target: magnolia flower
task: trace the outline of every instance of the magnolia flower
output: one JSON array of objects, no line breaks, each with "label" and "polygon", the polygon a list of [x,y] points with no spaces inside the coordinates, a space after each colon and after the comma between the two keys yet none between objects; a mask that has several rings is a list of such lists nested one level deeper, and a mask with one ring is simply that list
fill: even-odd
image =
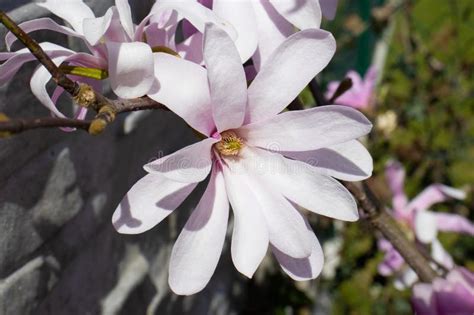
[{"label": "magnolia flower", "polygon": [[[113,93],[122,98],[135,98],[145,95],[160,84],[159,72],[154,71],[154,52],[161,51],[177,54],[177,50],[186,51],[186,46],[178,49],[175,43],[175,33],[179,22],[184,18],[199,30],[203,31],[205,22],[212,22],[221,25],[231,34],[234,30],[225,24],[210,10],[196,3],[168,2],[157,2],[138,26],[133,23],[130,6],[127,0],[116,0],[115,5],[108,9],[104,16],[96,17],[90,8],[81,0],[49,0],[38,4],[69,23],[72,28],[59,25],[50,18],[41,18],[23,23],[19,26],[26,32],[46,29],[83,39],[91,54],[78,53],[63,47],[48,43],[42,43],[43,48],[56,64],[66,63],[70,66],[74,66],[70,73],[80,75],[90,76],[93,80],[76,76],[72,78],[77,81],[93,84],[97,90],[102,86],[98,80],[108,77]],[[55,104],[57,99],[63,91],[60,87],[56,88],[51,99],[45,87],[52,75],[41,65],[34,73],[30,83],[33,94],[56,116],[64,117],[63,113],[57,109]],[[9,53],[0,53],[0,60],[9,60],[0,67],[1,72],[0,84],[10,79],[24,63],[36,58],[25,49]],[[6,43],[8,50],[17,39],[11,32],[6,35]],[[85,116],[85,109],[80,109],[76,118]]]},{"label": "magnolia flower", "polygon": [[[231,252],[234,265],[244,275],[251,278],[269,247],[286,273],[295,280],[311,279],[317,277],[323,265],[323,256],[320,244],[306,220],[296,208],[296,204],[316,213],[342,220],[353,221],[358,219],[356,204],[349,192],[332,177],[347,180],[361,180],[371,175],[372,162],[369,152],[355,139],[370,132],[371,124],[361,113],[347,107],[329,106],[278,114],[291,102],[316,74],[326,66],[335,52],[335,41],[330,33],[315,29],[303,31],[292,35],[279,46],[248,88],[238,51],[226,32],[214,25],[208,25],[204,35],[204,51],[205,69],[192,62],[176,63],[177,57],[161,53],[155,55],[155,66],[176,81],[166,80],[170,85],[149,96],[162,103],[179,115],[193,128],[203,135],[203,140],[143,166],[148,173],[133,186],[116,209],[112,219],[113,224],[119,233],[133,234],[145,232],[160,222],[182,203],[194,188],[210,174],[209,183],[199,203],[192,213],[173,247],[169,269],[169,285],[178,294],[192,294],[203,289],[213,274],[221,253],[227,229],[230,201],[234,216]],[[315,166],[309,165],[313,161],[319,161]]]},{"label": "magnolia flower", "polygon": [[[302,30],[320,27],[322,14],[329,19],[334,19],[338,1],[334,0],[243,0],[239,1],[217,0],[192,0],[199,2],[213,10],[219,16],[232,24],[237,32],[236,45],[243,63],[252,57],[258,71],[275,49],[289,36],[295,32],[295,28]],[[194,34],[195,29],[185,22],[184,27],[185,35]],[[195,55],[196,61],[202,56]]]},{"label": "magnolia flower", "polygon": [[[461,190],[456,189],[440,184],[434,184],[428,187],[410,202],[404,192],[404,183],[405,173],[403,168],[400,163],[392,161],[387,164],[386,171],[386,175],[389,187],[393,194],[392,205],[393,207],[392,214],[396,220],[400,222],[412,236],[414,238],[421,243],[431,247],[431,254],[434,260],[441,264],[446,268],[450,269],[455,266],[450,255],[446,252],[437,238],[438,231],[463,233],[471,235],[474,235],[474,225],[465,218],[459,215],[446,213],[427,211],[432,205],[446,200],[450,198],[461,199],[465,199],[465,193]],[[402,257],[387,240],[381,239],[379,242],[379,248],[385,252],[385,260],[378,266],[379,273],[385,276],[391,275],[396,272],[403,271],[395,283],[397,287],[401,288],[413,284],[417,279],[416,274],[410,269],[404,269],[406,266]]]},{"label": "magnolia flower", "polygon": [[422,283],[416,284],[413,288],[412,304],[415,314],[420,315],[470,315],[474,314],[474,274],[466,269],[458,267],[450,271],[445,278],[436,278],[432,284]]},{"label": "magnolia flower", "polygon": [[[377,75],[377,69],[372,65],[367,71],[363,80],[358,73],[352,70],[345,75],[352,80],[352,87],[335,100],[337,104],[344,105],[359,109],[369,109],[373,103],[373,96]],[[340,82],[336,81],[333,81],[328,84],[328,89],[326,93],[326,98],[331,99],[339,86]]]}]

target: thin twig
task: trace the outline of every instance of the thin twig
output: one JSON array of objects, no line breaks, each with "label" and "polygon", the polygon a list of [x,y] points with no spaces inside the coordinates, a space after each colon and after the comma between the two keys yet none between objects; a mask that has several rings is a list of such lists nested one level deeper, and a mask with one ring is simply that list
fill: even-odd
[{"label": "thin twig", "polygon": [[431,267],[429,263],[412,242],[407,239],[407,238],[396,222],[385,210],[381,205],[379,201],[364,181],[361,187],[355,183],[345,182],[344,184],[356,199],[363,213],[366,217],[365,219],[387,239],[401,255],[404,259],[416,273],[422,282],[432,282],[438,275]]},{"label": "thin twig", "polygon": [[328,102],[321,91],[321,89],[318,82],[317,81],[315,77],[314,79],[310,81],[309,86],[309,88],[312,94],[314,99],[315,99],[316,105],[320,106],[329,104]]}]

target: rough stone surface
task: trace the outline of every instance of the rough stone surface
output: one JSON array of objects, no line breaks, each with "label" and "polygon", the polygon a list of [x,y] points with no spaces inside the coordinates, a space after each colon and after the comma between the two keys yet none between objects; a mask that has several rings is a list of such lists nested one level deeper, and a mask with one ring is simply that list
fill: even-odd
[{"label": "rough stone surface", "polygon": [[[243,280],[232,266],[229,251],[226,247],[214,277],[204,292],[188,297],[179,297],[170,292],[167,282],[169,257],[173,243],[200,195],[201,187],[174,213],[157,227],[142,235],[120,235],[115,232],[110,221],[113,211],[121,198],[134,182],[144,175],[141,165],[154,158],[171,152],[196,140],[194,135],[178,117],[168,112],[152,112],[127,119],[122,117],[101,136],[93,137],[82,132],[66,133],[59,130],[41,130],[31,131],[0,142],[0,315],[23,314],[230,314],[238,312]],[[0,88],[0,111],[12,117],[48,116],[48,113],[29,91],[29,77],[36,64],[25,65],[12,82]],[[0,1],[3,10],[10,10],[12,17],[19,22],[43,16],[48,12],[26,1]],[[145,15],[154,1],[130,1],[137,20]],[[66,37],[49,32],[36,32],[35,38],[66,45]],[[102,15],[112,1],[87,1],[98,15]],[[0,35],[3,39],[6,30],[1,27]],[[66,100],[61,106],[71,106]],[[2,39],[1,49],[5,49]]]}]

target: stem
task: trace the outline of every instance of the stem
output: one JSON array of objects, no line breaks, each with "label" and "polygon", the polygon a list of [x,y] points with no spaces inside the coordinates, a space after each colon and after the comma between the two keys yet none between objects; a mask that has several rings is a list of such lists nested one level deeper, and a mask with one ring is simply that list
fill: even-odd
[{"label": "stem", "polygon": [[375,228],[381,232],[384,237],[388,240],[401,255],[404,259],[416,273],[422,282],[432,282],[438,275],[431,267],[426,258],[421,254],[413,243],[407,239],[405,235],[396,222],[384,209],[381,205],[379,201],[364,181],[361,187],[353,183],[345,182],[344,185],[353,195],[356,199],[362,211],[366,216],[366,220]]},{"label": "stem", "polygon": [[41,128],[66,127],[88,130],[91,121],[64,118],[48,117],[43,118],[21,119],[9,120],[0,122],[0,132],[5,133],[19,133],[28,130]]}]

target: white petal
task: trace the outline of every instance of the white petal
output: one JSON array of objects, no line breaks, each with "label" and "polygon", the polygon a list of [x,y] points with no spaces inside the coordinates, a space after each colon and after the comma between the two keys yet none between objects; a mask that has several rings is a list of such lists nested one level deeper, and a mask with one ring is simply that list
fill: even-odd
[{"label": "white petal", "polygon": [[155,80],[154,75],[154,62],[152,50],[147,44],[138,42],[128,43],[107,42],[109,70],[111,86],[115,94],[123,99],[141,97],[149,92]]},{"label": "white petal", "polygon": [[36,4],[47,9],[56,15],[63,19],[71,25],[78,33],[83,34],[83,20],[89,18],[95,18],[94,14],[90,8],[81,0],[47,0],[47,1]]},{"label": "white petal", "polygon": [[212,9],[218,16],[228,21],[235,29],[237,33],[237,37],[235,44],[241,57],[241,61],[244,62],[248,60],[254,53],[257,47],[258,39],[258,34],[256,31],[257,27],[255,13],[251,1],[239,1],[217,0],[213,1]]},{"label": "white petal", "polygon": [[224,181],[222,173],[220,171],[213,174],[206,190],[195,210],[194,210],[180,234],[173,248],[170,260],[169,271],[169,284],[171,289],[176,293],[182,295],[189,295],[201,291],[209,281],[215,271],[224,243],[227,227],[229,206],[226,194]]},{"label": "white petal", "polygon": [[249,278],[252,278],[259,265],[266,254],[269,242],[269,234],[265,219],[259,205],[258,200],[252,188],[248,184],[244,176],[238,173],[232,173],[228,168],[224,166],[225,182],[229,200],[232,206],[234,217],[234,221],[231,250],[232,260],[237,270]]},{"label": "white petal", "polygon": [[245,158],[252,161],[247,167],[254,168],[254,172],[258,172],[261,177],[266,180],[267,185],[271,185],[272,189],[279,192],[287,198],[310,211],[333,218],[346,221],[356,221],[358,218],[358,210],[354,199],[344,186],[331,177],[320,174],[318,170],[310,165],[303,162],[288,159],[277,153],[274,153],[259,149],[248,149],[244,151]]},{"label": "white petal", "polygon": [[247,101],[247,84],[244,71],[242,66],[238,52],[233,42],[226,32],[221,29],[217,26],[212,24],[207,24],[204,36],[204,58],[208,74],[208,78],[212,104],[212,110],[215,123],[218,131],[223,131],[240,127],[243,123]]},{"label": "white petal", "polygon": [[148,96],[158,102],[162,103],[179,116],[183,118],[191,127],[208,136],[215,131],[215,125],[213,121],[211,109],[211,103],[207,78],[207,71],[202,67],[197,64],[163,53],[154,53],[155,67],[155,74],[159,82],[159,87],[155,90],[151,91]]},{"label": "white petal", "polygon": [[307,163],[318,169],[321,174],[330,176],[347,181],[358,181],[363,180],[371,176],[373,168],[373,161],[371,155],[363,145],[357,140],[350,141],[320,149],[310,151],[280,152],[285,156]]},{"label": "white petal", "polygon": [[171,180],[188,183],[195,183],[204,180],[210,172],[212,165],[212,155],[211,146],[219,140],[212,138],[208,138],[201,141],[181,149],[174,153],[158,159],[145,165],[144,168],[147,172],[155,174],[161,174]]},{"label": "white petal", "polygon": [[276,11],[270,3],[266,1],[251,1],[253,6],[257,23],[258,48],[252,59],[257,70],[260,70],[264,64],[268,61],[269,56],[273,53],[280,44],[284,42],[287,37],[294,33],[294,27]]},{"label": "white petal", "polygon": [[358,138],[370,132],[372,125],[368,119],[362,114],[356,110],[345,106],[331,105],[304,110],[285,112],[259,123],[242,126],[239,130],[240,135],[246,139],[246,143],[255,146],[276,151],[309,151],[347,142]]},{"label": "white petal", "polygon": [[305,219],[306,224],[308,229],[308,233],[311,237],[313,248],[310,256],[306,258],[294,258],[283,253],[273,246],[272,251],[284,271],[294,280],[299,281],[314,279],[321,273],[324,263],[324,255],[320,244],[317,238],[307,220]]},{"label": "white petal", "polygon": [[252,158],[250,154],[243,153],[249,148],[244,148],[241,152],[243,157],[238,160],[225,160],[233,174],[241,174],[246,178],[246,182],[256,197],[259,207],[263,214],[268,227],[270,243],[281,251],[290,256],[297,258],[306,258],[311,254],[312,248],[312,243],[303,218],[296,208],[284,197],[279,192],[274,190],[273,186],[267,182],[262,180],[261,175],[254,167],[260,167],[254,164],[260,162]]},{"label": "white petal", "polygon": [[113,8],[109,8],[103,17],[85,19],[83,25],[83,30],[84,36],[88,42],[92,45],[97,45],[109,28],[111,24],[113,16]]},{"label": "white petal", "polygon": [[295,1],[283,0],[270,0],[270,1],[278,12],[290,22],[298,28],[302,30],[310,28],[319,28],[321,23],[321,15],[322,15],[320,6],[319,1],[315,0],[299,0]]},{"label": "white petal", "polygon": [[148,174],[140,180],[130,189],[116,209],[112,217],[112,222],[115,228],[119,233],[128,234],[137,234],[142,233],[152,228],[160,222],[179,206],[195,187],[195,183],[190,184],[172,181],[160,175],[152,174]]},{"label": "white petal", "polygon": [[334,37],[328,32],[316,29],[310,29],[296,33],[289,37],[279,46],[276,49],[265,63],[248,89],[248,95],[249,101],[247,122],[257,122],[272,117],[280,112],[291,103],[313,78],[328,64],[335,52],[336,46]]},{"label": "white petal", "polygon": [[437,225],[436,216],[432,213],[428,211],[419,211],[415,216],[415,223],[414,221],[415,229],[415,233],[417,238],[420,242],[428,244],[435,240],[437,235]]},{"label": "white petal", "polygon": [[134,25],[132,20],[131,9],[128,0],[115,0],[115,4],[118,11],[120,17],[120,21],[127,35],[129,36],[129,37],[131,41],[134,37]]}]

